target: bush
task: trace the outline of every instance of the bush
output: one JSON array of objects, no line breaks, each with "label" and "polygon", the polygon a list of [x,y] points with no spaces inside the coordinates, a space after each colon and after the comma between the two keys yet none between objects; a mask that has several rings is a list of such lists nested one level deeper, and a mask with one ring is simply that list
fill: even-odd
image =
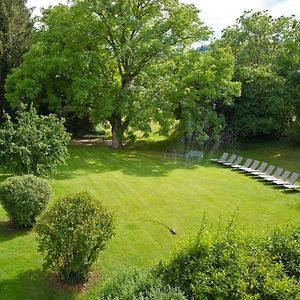
[{"label": "bush", "polygon": [[57,166],[64,163],[68,156],[67,146],[70,138],[69,134],[65,130],[63,120],[58,118],[54,115],[42,116],[37,115],[36,110],[32,108],[27,112],[21,111],[14,124],[9,118],[0,128],[0,168],[19,175],[24,174],[33,174],[37,176],[42,176],[46,175]]},{"label": "bush", "polygon": [[269,233],[264,241],[264,247],[268,252],[269,256],[271,257],[274,262],[282,263],[284,270],[290,277],[294,277],[300,280],[300,227],[294,227],[289,225],[285,227],[277,227],[273,232]]},{"label": "bush", "polygon": [[116,279],[106,285],[102,291],[100,298],[102,300],[116,300],[118,299],[127,300],[186,300],[187,299],[182,292],[167,285],[163,284],[161,280],[150,273],[145,271],[136,271],[136,270],[126,274],[120,276]]},{"label": "bush", "polygon": [[39,251],[45,254],[45,260],[44,267],[52,270],[57,271],[62,281],[72,283],[82,282],[86,280],[91,266],[96,259],[100,251],[104,249],[108,241],[113,235],[114,228],[112,215],[105,210],[101,203],[85,191],[80,193],[75,193],[60,199],[39,218],[36,228],[38,235]]},{"label": "bush", "polygon": [[[172,259],[168,262],[159,266],[156,271],[159,276],[161,276],[165,283],[178,288],[184,292],[188,299],[289,299],[295,299],[299,296],[300,288],[299,282],[296,278],[287,276],[282,261],[274,261],[264,246],[261,240],[257,239],[251,238],[236,230],[231,228],[230,230],[212,237],[203,228],[199,233],[196,239],[188,242],[183,248],[178,251]],[[299,260],[297,266],[299,271]]]},{"label": "bush", "polygon": [[35,222],[36,217],[38,216],[45,207],[50,198],[51,194],[50,187],[46,180],[30,175],[11,177],[5,180],[5,182],[1,184],[0,195],[0,199],[3,206],[12,222],[19,228],[32,227]]}]

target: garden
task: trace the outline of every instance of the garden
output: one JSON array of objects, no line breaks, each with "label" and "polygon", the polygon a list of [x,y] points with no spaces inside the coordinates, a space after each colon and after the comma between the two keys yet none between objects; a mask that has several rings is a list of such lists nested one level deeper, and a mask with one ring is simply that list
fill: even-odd
[{"label": "garden", "polygon": [[[76,1],[46,9],[39,21],[32,18],[30,11],[21,0],[15,6],[6,0],[0,0],[0,18],[7,26],[0,26],[0,290],[0,299],[85,299],[118,300],[257,299],[298,299],[300,295],[300,193],[299,185],[300,161],[300,70],[299,40],[300,24],[295,16],[274,18],[266,12],[247,11],[237,20],[237,24],[225,29],[220,39],[210,41],[211,30],[199,19],[196,7],[173,1]],[[270,174],[257,166],[250,170],[273,178],[271,182],[230,167],[249,158],[274,166]],[[212,160],[220,158],[225,151],[235,155],[226,167]],[[286,178],[275,175],[275,166],[289,171]],[[190,45],[207,39],[210,45],[196,49]],[[293,188],[273,184],[278,180],[289,186],[294,177]]]}]

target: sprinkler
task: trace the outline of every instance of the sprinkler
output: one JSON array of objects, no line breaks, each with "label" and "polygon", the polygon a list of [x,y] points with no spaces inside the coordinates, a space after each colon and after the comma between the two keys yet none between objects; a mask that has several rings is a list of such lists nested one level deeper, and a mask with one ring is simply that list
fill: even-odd
[{"label": "sprinkler", "polygon": [[150,219],[146,220],[152,222],[153,222],[163,226],[169,230],[169,231],[172,235],[176,235],[177,234],[175,230],[168,226],[160,222]]}]

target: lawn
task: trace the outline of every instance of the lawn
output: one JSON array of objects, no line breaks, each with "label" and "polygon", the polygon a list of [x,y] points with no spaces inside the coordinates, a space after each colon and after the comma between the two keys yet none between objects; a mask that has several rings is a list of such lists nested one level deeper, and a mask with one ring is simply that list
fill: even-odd
[{"label": "lawn", "polygon": [[[133,267],[150,266],[168,257],[176,246],[184,239],[196,233],[204,213],[209,217],[210,222],[222,227],[237,209],[238,211],[237,223],[241,226],[260,232],[275,225],[290,222],[300,225],[300,193],[288,193],[226,168],[220,167],[207,161],[198,164],[165,160],[162,152],[134,150],[113,151],[109,148],[98,146],[70,146],[71,158],[66,166],[61,167],[50,179],[53,190],[52,201],[65,194],[74,191],[87,190],[101,200],[114,213],[116,222],[116,235],[107,248],[100,256],[94,269],[97,278],[81,293],[67,292],[57,288],[42,269],[43,257],[36,251],[35,231],[16,231],[9,226],[4,210],[0,207],[0,299],[97,299],[102,282]],[[300,171],[300,147],[269,143],[265,144],[258,143],[239,147],[235,152],[281,166],[292,171]],[[171,235],[167,229],[152,221],[157,221],[176,229],[178,235]],[[6,176],[2,175],[0,180],[4,180]]]}]

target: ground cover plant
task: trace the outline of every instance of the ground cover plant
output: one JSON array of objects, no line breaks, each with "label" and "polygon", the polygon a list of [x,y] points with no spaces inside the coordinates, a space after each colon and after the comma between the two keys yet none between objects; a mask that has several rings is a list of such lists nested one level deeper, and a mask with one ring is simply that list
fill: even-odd
[{"label": "ground cover plant", "polygon": [[187,299],[184,295],[179,289],[173,288],[166,284],[157,276],[156,276],[149,271],[141,270],[134,270],[121,275],[117,278],[106,285],[100,293],[100,299],[105,300],[115,300],[119,299],[126,300],[158,300],[156,299],[165,300],[185,300]]},{"label": "ground cover plant", "polygon": [[[96,146],[70,146],[70,160],[67,166],[61,166],[56,174],[50,180],[54,196],[51,201],[55,202],[59,197],[74,191],[88,190],[92,195],[100,198],[105,206],[111,211],[115,212],[116,235],[106,250],[101,253],[92,270],[99,277],[85,292],[76,294],[57,288],[42,269],[43,257],[37,250],[36,232],[16,231],[10,227],[4,209],[0,207],[0,299],[20,299],[26,297],[33,299],[93,299],[98,297],[102,283],[133,267],[144,267],[151,266],[169,257],[177,244],[191,234],[196,233],[199,229],[203,212],[207,213],[211,222],[222,227],[238,207],[239,214],[237,224],[247,229],[254,229],[258,235],[266,229],[271,228],[276,224],[283,224],[290,222],[300,225],[299,214],[300,193],[286,193],[279,189],[205,161],[199,164],[179,162],[164,159],[159,145],[139,144],[141,151],[129,150],[113,151],[109,148]],[[300,171],[300,154],[299,147],[281,143],[270,143],[250,143],[234,151],[245,156],[267,161],[294,171]],[[176,229],[177,235],[171,235],[166,228],[148,220],[155,220]],[[7,176],[3,174],[1,178],[2,182]],[[147,147],[153,150],[147,151]]]}]

